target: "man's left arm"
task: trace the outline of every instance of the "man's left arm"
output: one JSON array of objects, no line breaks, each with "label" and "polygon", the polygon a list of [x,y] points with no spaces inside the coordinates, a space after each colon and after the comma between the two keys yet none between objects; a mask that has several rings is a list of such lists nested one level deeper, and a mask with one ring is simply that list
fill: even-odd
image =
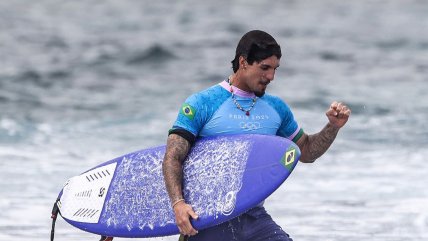
[{"label": "man's left arm", "polygon": [[299,147],[301,151],[301,156],[300,161],[308,163],[313,162],[327,151],[335,139],[340,128],[342,128],[346,123],[352,111],[346,105],[337,102],[333,102],[330,106],[329,110],[325,113],[329,121],[325,127],[318,133],[311,135],[304,134],[298,139],[296,143]]}]

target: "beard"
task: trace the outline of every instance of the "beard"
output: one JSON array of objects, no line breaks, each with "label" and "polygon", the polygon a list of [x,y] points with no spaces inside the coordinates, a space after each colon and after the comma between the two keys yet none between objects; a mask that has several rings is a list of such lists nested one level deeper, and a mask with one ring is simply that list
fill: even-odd
[{"label": "beard", "polygon": [[265,94],[265,91],[258,91],[253,93],[255,94],[255,95],[260,98],[261,97]]},{"label": "beard", "polygon": [[[268,85],[271,82],[269,81],[265,81],[261,80],[254,89],[256,90],[253,91],[254,93],[257,97],[261,97],[264,96],[265,93]],[[260,86],[263,86],[261,89]]]}]

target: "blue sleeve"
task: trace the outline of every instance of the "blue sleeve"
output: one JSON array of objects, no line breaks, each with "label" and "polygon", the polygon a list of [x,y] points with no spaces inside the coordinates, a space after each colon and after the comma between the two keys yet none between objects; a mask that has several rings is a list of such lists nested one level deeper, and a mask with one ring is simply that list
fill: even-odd
[{"label": "blue sleeve", "polygon": [[177,130],[184,131],[188,132],[197,137],[206,124],[210,119],[215,112],[224,101],[230,96],[229,92],[219,85],[215,85],[203,91],[190,96],[186,100],[181,106],[176,120],[171,130],[170,131],[176,132]]},{"label": "blue sleeve", "polygon": [[268,101],[270,102],[275,109],[279,115],[281,119],[281,123],[280,127],[277,132],[277,136],[281,136],[291,140],[295,142],[300,138],[303,133],[303,128],[302,130],[296,121],[292,112],[288,105],[278,97],[270,96]]},{"label": "blue sleeve", "polygon": [[206,113],[203,100],[199,94],[194,94],[186,99],[184,103],[181,106],[176,120],[173,125],[172,129],[183,129],[193,134],[195,137],[198,136],[199,132],[202,128],[205,122],[204,113]]}]

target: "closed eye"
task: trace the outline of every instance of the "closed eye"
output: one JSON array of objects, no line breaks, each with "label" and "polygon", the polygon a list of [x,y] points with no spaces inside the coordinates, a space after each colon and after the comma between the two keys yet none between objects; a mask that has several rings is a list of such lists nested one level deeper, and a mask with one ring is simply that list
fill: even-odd
[{"label": "closed eye", "polygon": [[276,71],[279,67],[280,66],[278,66],[274,68],[269,65],[261,65],[261,67],[260,68],[265,71],[266,71],[272,68]]}]

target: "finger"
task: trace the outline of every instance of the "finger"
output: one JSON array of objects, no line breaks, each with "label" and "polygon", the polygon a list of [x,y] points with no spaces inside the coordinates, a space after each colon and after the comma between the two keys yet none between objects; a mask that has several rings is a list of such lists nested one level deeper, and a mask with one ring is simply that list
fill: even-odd
[{"label": "finger", "polygon": [[331,108],[326,112],[327,117],[328,116],[337,116],[338,114],[338,113],[335,109]]},{"label": "finger", "polygon": [[185,235],[193,235],[197,234],[197,230],[194,229],[190,221],[190,217],[191,217],[189,214],[190,211],[189,211],[185,213],[185,217],[184,215],[178,224],[180,230],[181,228],[181,233]]},{"label": "finger", "polygon": [[184,228],[185,234],[188,235],[192,236],[197,234],[199,232],[195,229],[194,229],[190,222],[190,220],[186,222]]},{"label": "finger", "polygon": [[334,109],[335,110],[340,103],[336,101],[333,101],[330,106],[330,109]]},{"label": "finger", "polygon": [[338,116],[341,109],[340,110],[342,103],[340,102],[334,101],[330,106],[329,111],[328,109],[327,115],[333,116],[337,117]]},{"label": "finger", "polygon": [[343,117],[344,111],[344,106],[342,105],[338,105],[338,107],[336,109],[337,115],[335,116],[339,117]]},{"label": "finger", "polygon": [[188,214],[193,218],[191,219],[195,219],[194,220],[198,219],[198,215],[192,210],[189,210]]},{"label": "finger", "polygon": [[177,217],[176,222],[178,228],[181,234],[186,235],[187,235],[189,230],[188,229],[187,225],[189,222],[189,216],[184,216],[186,217]]},{"label": "finger", "polygon": [[176,223],[178,227],[181,234],[186,235],[196,235],[198,231],[194,229],[191,223],[190,222],[190,218],[197,219],[198,215],[194,212],[191,206],[183,202],[176,205],[174,209],[176,213]]},{"label": "finger", "polygon": [[332,103],[330,107],[330,110],[334,110],[335,112],[330,111],[329,114],[330,114],[337,117],[349,116],[351,112],[349,108],[344,104],[341,102],[336,102],[336,101]]},{"label": "finger", "polygon": [[341,104],[337,107],[337,110],[340,114],[344,115],[345,113],[349,111],[349,109],[346,105],[342,104]]},{"label": "finger", "polygon": [[180,223],[179,226],[180,231],[181,229],[180,233],[184,235],[188,235],[188,234],[190,230],[190,229],[187,224],[186,221],[184,221]]},{"label": "finger", "polygon": [[351,110],[349,109],[347,110],[346,110],[345,114],[348,116],[352,115],[351,114]]}]

